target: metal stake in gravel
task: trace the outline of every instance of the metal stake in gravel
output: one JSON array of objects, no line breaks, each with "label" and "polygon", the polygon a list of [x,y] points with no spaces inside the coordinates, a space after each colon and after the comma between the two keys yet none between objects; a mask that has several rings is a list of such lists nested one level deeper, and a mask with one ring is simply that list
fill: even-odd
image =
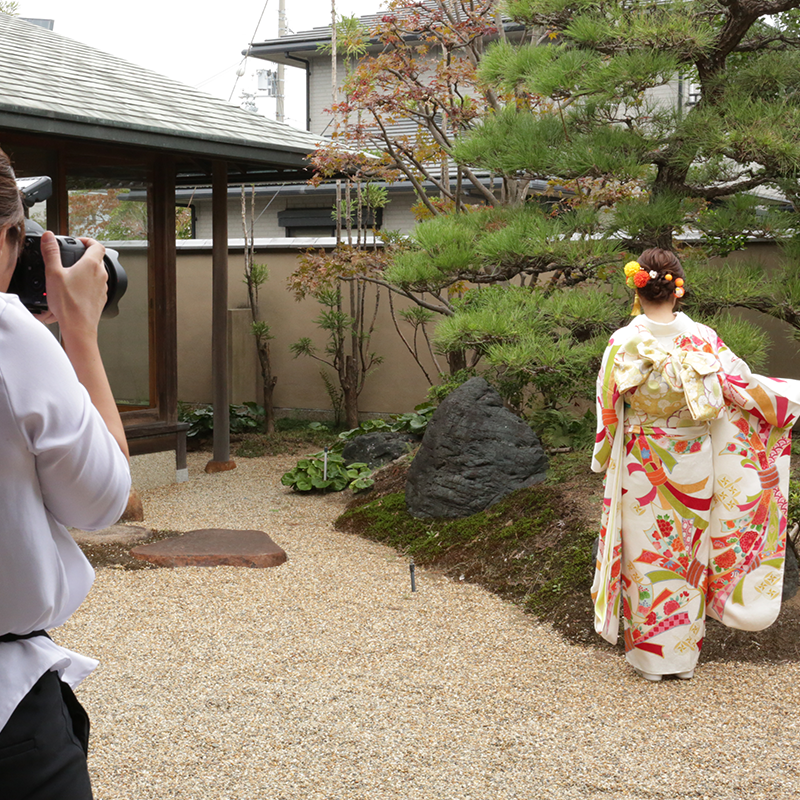
[{"label": "metal stake in gravel", "polygon": [[411,586],[411,591],[414,592],[416,591],[415,574],[415,565],[413,561],[409,565],[410,572]]},{"label": "metal stake in gravel", "polygon": [[323,471],[323,480],[327,480],[327,466],[328,452],[328,448],[326,447],[324,448]]}]

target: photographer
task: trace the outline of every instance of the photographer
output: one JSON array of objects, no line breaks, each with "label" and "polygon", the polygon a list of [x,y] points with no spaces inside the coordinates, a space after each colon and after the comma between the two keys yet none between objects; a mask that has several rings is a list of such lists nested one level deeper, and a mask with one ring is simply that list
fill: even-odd
[{"label": "photographer", "polygon": [[[87,238],[85,255],[71,268],[61,267],[58,243],[50,232],[42,237],[49,311],[37,320],[8,289],[23,239],[24,210],[7,155],[0,150],[0,796],[5,800],[88,800],[92,796],[86,760],[89,720],[71,690],[96,667],[96,661],[58,646],[44,632],[65,622],[86,597],[95,573],[64,526],[96,531],[117,521],[125,509],[130,487],[128,452],[122,423],[102,365],[97,340],[97,327],[106,297],[106,273],[102,262],[104,247]],[[63,349],[41,322],[59,322]]]}]

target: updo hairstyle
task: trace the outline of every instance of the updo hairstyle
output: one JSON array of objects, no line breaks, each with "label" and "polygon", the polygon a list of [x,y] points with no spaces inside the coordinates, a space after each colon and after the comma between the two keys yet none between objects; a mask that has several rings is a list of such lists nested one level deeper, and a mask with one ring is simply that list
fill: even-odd
[{"label": "updo hairstyle", "polygon": [[[676,287],[675,278],[685,279],[685,273],[676,255],[671,251],[658,248],[652,248],[645,251],[639,256],[638,261],[640,268],[648,272],[655,270],[658,274],[656,278],[650,278],[645,285],[637,290],[640,296],[649,302],[660,303],[668,301],[673,295]],[[666,275],[670,275],[672,279],[668,281],[664,279]]]},{"label": "updo hairstyle", "polygon": [[24,226],[25,214],[20,191],[17,187],[15,175],[8,156],[0,148],[0,229],[7,229],[7,240],[14,251],[16,257],[24,237]]}]

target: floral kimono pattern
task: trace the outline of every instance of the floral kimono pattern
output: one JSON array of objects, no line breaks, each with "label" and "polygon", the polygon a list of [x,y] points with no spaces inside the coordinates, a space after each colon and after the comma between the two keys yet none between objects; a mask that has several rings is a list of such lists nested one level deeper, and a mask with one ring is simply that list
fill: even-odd
[{"label": "floral kimono pattern", "polygon": [[693,669],[700,654],[707,614],[730,627],[756,631],[771,625],[780,610],[785,544],[791,426],[800,412],[800,381],[781,381],[752,374],[746,364],[728,349],[713,330],[679,314],[674,322],[660,325],[641,315],[611,337],[597,381],[598,430],[592,468],[606,473],[598,556],[592,594],[597,632],[612,644],[617,640],[620,609],[623,617],[626,658],[636,669],[655,674],[672,674]]}]

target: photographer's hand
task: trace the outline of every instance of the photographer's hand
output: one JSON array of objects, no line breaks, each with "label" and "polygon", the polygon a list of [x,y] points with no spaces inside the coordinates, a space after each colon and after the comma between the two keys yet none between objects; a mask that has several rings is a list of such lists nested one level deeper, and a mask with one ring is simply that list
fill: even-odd
[{"label": "photographer's hand", "polygon": [[55,236],[49,231],[42,235],[41,250],[44,261],[48,306],[51,314],[41,316],[44,322],[58,321],[63,335],[68,333],[96,336],[99,320],[107,295],[107,275],[103,262],[105,248],[93,239],[80,239],[87,249],[79,260],[72,267],[64,268],[61,264],[59,246]]},{"label": "photographer's hand", "polygon": [[80,381],[87,390],[92,401],[125,455],[129,455],[124,429],[101,359],[97,338],[98,323],[107,297],[107,274],[103,263],[104,247],[93,239],[81,239],[87,249],[79,261],[69,268],[62,267],[58,242],[50,231],[42,235],[41,250],[45,265],[45,274],[49,312],[39,318],[45,323],[58,322],[65,351]]}]

